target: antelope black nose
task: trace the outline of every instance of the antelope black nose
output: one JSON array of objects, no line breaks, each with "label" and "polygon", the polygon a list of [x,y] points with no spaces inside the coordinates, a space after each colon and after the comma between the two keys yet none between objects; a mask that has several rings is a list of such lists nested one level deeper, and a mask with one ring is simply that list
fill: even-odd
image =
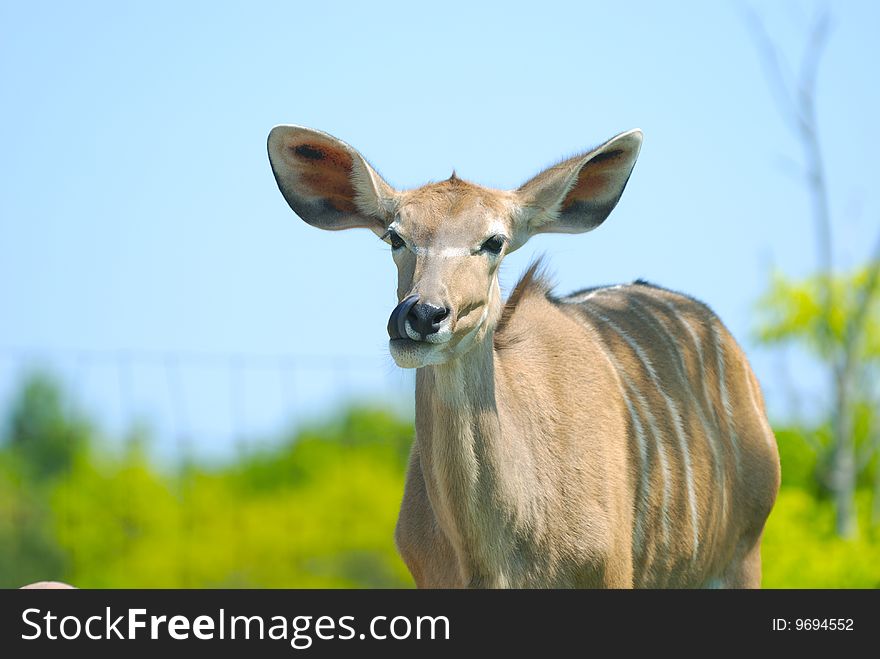
[{"label": "antelope black nose", "polygon": [[419,303],[419,295],[413,294],[404,299],[393,311],[388,321],[388,332],[391,339],[399,339],[412,338],[407,331],[407,322],[411,329],[419,335],[420,340],[424,340],[428,336],[437,332],[443,322],[449,315],[449,309],[428,303]]},{"label": "antelope black nose", "polygon": [[418,303],[413,305],[408,314],[407,318],[413,330],[418,333],[423,341],[429,335],[436,333],[439,329],[441,324],[449,316],[449,311],[446,307],[441,307],[428,303]]}]

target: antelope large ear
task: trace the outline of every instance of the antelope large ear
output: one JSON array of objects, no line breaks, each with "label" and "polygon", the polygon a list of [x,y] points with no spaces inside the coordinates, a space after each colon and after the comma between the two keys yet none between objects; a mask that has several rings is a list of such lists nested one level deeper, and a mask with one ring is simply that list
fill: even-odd
[{"label": "antelope large ear", "polygon": [[268,153],[274,176],[281,192],[293,211],[309,224],[326,230],[338,230],[359,227],[369,228],[378,234],[383,234],[392,216],[396,193],[372,168],[358,152],[347,144],[328,134],[315,130],[293,125],[279,125],[272,129],[268,138]]},{"label": "antelope large ear", "polygon": [[590,152],[569,159],[540,173],[517,190],[522,222],[523,240],[536,233],[549,232],[578,233],[592,230],[601,224],[615,207],[624,190],[638,156],[642,140],[642,132],[636,129],[618,135]]}]

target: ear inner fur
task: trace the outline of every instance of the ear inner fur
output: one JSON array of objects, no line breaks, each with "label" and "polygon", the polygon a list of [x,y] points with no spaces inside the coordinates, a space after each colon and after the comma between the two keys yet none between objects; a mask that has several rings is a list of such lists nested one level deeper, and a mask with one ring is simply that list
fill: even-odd
[{"label": "ear inner fur", "polygon": [[270,133],[268,145],[273,172],[284,197],[293,210],[306,222],[320,228],[332,230],[360,227],[366,227],[378,232],[384,229],[388,209],[395,192],[369,166],[355,150],[343,142],[325,133],[296,126],[278,126]]}]

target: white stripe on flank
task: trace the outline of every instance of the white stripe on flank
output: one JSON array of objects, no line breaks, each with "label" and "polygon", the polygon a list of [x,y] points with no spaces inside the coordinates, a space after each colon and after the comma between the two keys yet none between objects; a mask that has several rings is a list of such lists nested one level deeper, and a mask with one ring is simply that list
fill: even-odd
[{"label": "white stripe on flank", "polygon": [[720,389],[720,395],[726,418],[726,424],[730,441],[734,451],[736,474],[740,474],[741,464],[741,460],[739,442],[733,424],[733,412],[726,385],[726,376],[724,362],[724,354],[723,345],[719,340],[717,333],[713,324],[709,324],[709,329],[711,336],[713,346],[715,349],[719,383]]},{"label": "white stripe on flank", "polygon": [[[640,467],[639,490],[642,497],[644,499],[648,490],[647,467],[647,447],[641,422],[626,392],[624,392],[624,398],[636,435],[636,442],[638,446],[640,459]],[[644,506],[644,500],[636,500],[636,528],[635,547],[640,551],[644,546],[644,517],[645,513]],[[627,378],[624,374],[625,386],[629,389]],[[664,528],[664,535],[668,537],[668,529]]]},{"label": "white stripe on flank", "polygon": [[[638,405],[644,413],[646,422],[649,427],[651,438],[656,446],[662,481],[661,519],[663,534],[663,540],[667,548],[669,544],[669,502],[671,495],[668,461],[656,420],[646,399],[628,376],[613,352],[609,350],[607,356],[622,379],[627,390],[632,392]],[[636,429],[642,463],[642,471],[640,478],[643,485],[643,492],[647,492],[649,474],[648,470],[647,445],[644,435],[644,429],[636,411],[630,400],[626,398],[625,400]]]},{"label": "white stripe on flank", "polygon": [[697,519],[696,500],[692,477],[691,462],[678,408],[664,389],[656,372],[647,355],[642,348],[615,323],[601,312],[594,308],[590,309],[604,322],[624,339],[641,361],[664,400],[673,423],[680,450],[682,455],[689,511],[693,533],[693,552],[691,560],[695,562],[699,546],[699,532]]},{"label": "white stripe on flank", "polygon": [[749,396],[755,411],[756,417],[764,428],[769,445],[773,448],[776,448],[775,440],[775,436],[765,414],[761,412],[761,408],[759,403],[760,391],[758,383],[751,378],[747,369],[743,369],[746,381],[746,386],[749,392]]},{"label": "white stripe on flank", "polygon": [[[626,387],[633,395],[644,414],[657,450],[662,481],[661,522],[664,543],[668,551],[669,545],[669,501],[671,493],[669,470],[665,449],[659,436],[656,420],[651,412],[650,407],[641,393],[622,369],[616,359],[612,355],[611,359],[622,376]],[[640,443],[639,447],[642,460],[642,470],[640,476],[643,493],[647,493],[649,484],[649,476],[646,438],[637,411],[627,397],[626,403],[634,422]],[[640,541],[644,543],[644,528],[640,532]],[[644,511],[640,517],[643,526]]]},{"label": "white stripe on flank", "polygon": [[[644,305],[634,296],[630,296],[630,301],[633,312],[644,322],[656,326],[665,337],[677,359],[679,376],[682,380],[691,390],[691,394],[694,394],[693,383],[688,375],[683,355],[674,336],[670,332],[664,321],[654,314],[644,310]],[[726,515],[726,485],[724,477],[724,472],[721,467],[721,457],[719,453],[719,442],[716,437],[715,428],[709,424],[700,404],[695,404],[694,408],[705,431],[705,437],[712,456],[713,469],[718,480],[721,501],[722,515]],[[705,394],[705,378],[700,378],[703,383],[703,390]],[[702,360],[699,366],[702,370]]]},{"label": "white stripe on flank", "polygon": [[[645,549],[645,517],[647,513],[648,495],[650,487],[650,469],[645,432],[639,413],[629,397],[630,393],[644,412],[652,439],[657,447],[658,459],[662,484],[662,495],[660,515],[663,543],[668,553],[669,549],[669,517],[670,479],[665,451],[660,441],[656,421],[651,413],[649,405],[623,369],[612,352],[608,351],[607,356],[622,379],[624,388],[624,399],[635,431],[640,459],[640,469],[639,476],[641,500],[636,500],[636,522],[634,546],[641,556]],[[642,573],[650,571],[650,566],[642,566]]]},{"label": "white stripe on flank", "polygon": [[559,302],[569,304],[578,304],[588,300],[597,294],[608,291],[622,288],[624,285],[618,285],[608,286],[595,289],[579,294],[575,294],[559,299]]},{"label": "white stripe on flank", "polygon": [[[686,316],[679,311],[672,303],[658,296],[659,297],[650,297],[665,307],[682,323],[692,339],[698,359],[699,372],[704,374],[704,361],[701,341]],[[713,406],[711,400],[706,384],[706,377],[700,377],[704,401],[708,410],[710,410],[717,423],[717,415]]]}]

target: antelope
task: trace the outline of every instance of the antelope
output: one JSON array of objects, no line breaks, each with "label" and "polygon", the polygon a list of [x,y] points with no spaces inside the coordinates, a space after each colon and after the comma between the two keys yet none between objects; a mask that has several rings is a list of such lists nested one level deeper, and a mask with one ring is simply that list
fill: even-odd
[{"label": "antelope", "polygon": [[554,294],[537,264],[531,266],[504,302],[497,275],[503,259],[537,233],[581,233],[597,228],[615,207],[629,179],[642,144],[641,130],[624,132],[592,150],[552,166],[511,192],[488,189],[455,176],[408,191],[394,190],[355,149],[329,134],[300,126],[279,125],[268,136],[269,159],[278,187],[291,209],[310,225],[327,230],[368,228],[389,245],[397,270],[397,303],[388,320],[389,351],[397,366],[416,369],[416,428],[395,535],[396,546],[419,588],[760,587],[760,541],[780,483],[779,457],[759,386],[742,350],[716,315],[704,303],[645,282],[586,289],[561,298]]}]

